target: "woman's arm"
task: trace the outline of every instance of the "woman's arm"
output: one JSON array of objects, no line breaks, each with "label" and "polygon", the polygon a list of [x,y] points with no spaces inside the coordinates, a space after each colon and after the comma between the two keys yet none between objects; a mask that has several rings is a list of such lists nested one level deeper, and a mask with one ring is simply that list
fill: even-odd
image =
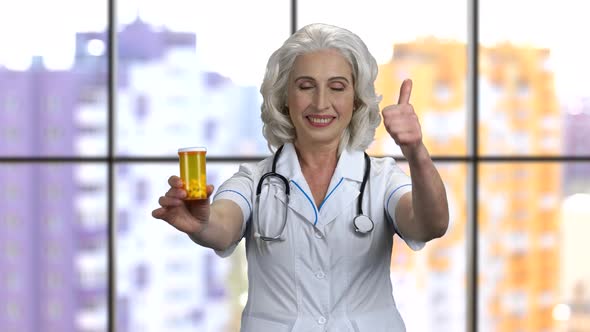
[{"label": "woman's arm", "polygon": [[242,236],[243,213],[240,207],[233,201],[226,199],[219,199],[212,203],[210,209],[210,216],[208,221],[199,231],[189,234],[191,239],[200,245],[220,251],[224,251],[233,244],[239,241]]},{"label": "woman's arm", "polygon": [[412,80],[405,80],[401,86],[398,104],[389,106],[382,110],[384,125],[390,135],[400,147],[403,154],[409,162],[412,185],[412,192],[406,194],[401,197],[394,211],[389,211],[391,216],[394,212],[398,230],[404,237],[424,242],[444,235],[448,227],[449,217],[447,198],[443,182],[422,140],[422,133],[418,118],[412,106],[409,102],[412,88]]},{"label": "woman's arm", "polygon": [[414,155],[408,158],[412,182],[412,191],[402,196],[399,201],[394,212],[396,217],[397,225],[401,234],[405,237],[424,242],[443,236],[448,228],[449,217],[447,197],[443,182],[428,153],[425,147],[421,145]]}]

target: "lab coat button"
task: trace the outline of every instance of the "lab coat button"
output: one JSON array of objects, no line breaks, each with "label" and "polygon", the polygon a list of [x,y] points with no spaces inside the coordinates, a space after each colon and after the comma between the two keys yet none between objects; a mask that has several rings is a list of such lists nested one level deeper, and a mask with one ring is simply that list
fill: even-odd
[{"label": "lab coat button", "polygon": [[325,324],[327,320],[326,319],[325,317],[321,316],[318,318],[318,323],[321,324]]},{"label": "lab coat button", "polygon": [[314,234],[316,238],[321,239],[323,238],[323,236],[319,231],[315,231],[315,234]]},{"label": "lab coat button", "polygon": [[325,273],[322,271],[320,271],[316,273],[316,277],[319,279],[323,279],[325,277]]}]

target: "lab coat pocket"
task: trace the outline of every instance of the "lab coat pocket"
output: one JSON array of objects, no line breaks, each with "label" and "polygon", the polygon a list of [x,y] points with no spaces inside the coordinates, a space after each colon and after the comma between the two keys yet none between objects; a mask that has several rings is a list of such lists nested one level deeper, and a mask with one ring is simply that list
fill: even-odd
[{"label": "lab coat pocket", "polygon": [[388,309],[373,311],[354,317],[351,321],[354,331],[355,332],[405,332],[406,330],[405,325],[398,311],[394,308],[393,310]]},{"label": "lab coat pocket", "polygon": [[291,324],[284,322],[263,318],[252,316],[246,316],[243,322],[242,332],[291,332]]}]

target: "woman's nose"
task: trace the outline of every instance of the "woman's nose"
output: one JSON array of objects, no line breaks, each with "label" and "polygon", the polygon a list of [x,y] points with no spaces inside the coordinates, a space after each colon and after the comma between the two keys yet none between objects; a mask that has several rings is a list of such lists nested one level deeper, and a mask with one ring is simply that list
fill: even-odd
[{"label": "woman's nose", "polygon": [[316,108],[320,110],[325,109],[329,107],[329,97],[327,92],[326,89],[320,89],[322,88],[318,89],[314,97],[315,101],[314,100],[315,106]]}]

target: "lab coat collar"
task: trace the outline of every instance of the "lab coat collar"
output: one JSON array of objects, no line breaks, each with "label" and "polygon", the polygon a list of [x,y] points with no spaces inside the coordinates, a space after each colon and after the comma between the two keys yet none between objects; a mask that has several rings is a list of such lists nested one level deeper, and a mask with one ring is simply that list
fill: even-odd
[{"label": "lab coat collar", "polygon": [[[276,172],[285,176],[288,180],[292,180],[299,183],[304,182],[304,178],[299,163],[296,151],[294,145],[291,143],[285,143],[283,148],[278,158],[276,166]],[[274,157],[276,159],[276,153]]]},{"label": "lab coat collar", "polygon": [[[359,190],[362,180],[365,168],[364,151],[354,151],[344,150],[341,154],[338,163],[327,192],[319,212],[319,225],[324,226],[334,221],[343,211],[352,206],[356,209],[356,202],[359,195]],[[323,227],[318,228],[323,229]]]},{"label": "lab coat collar", "polygon": [[[286,177],[290,182],[290,188],[291,192],[289,206],[292,210],[300,215],[313,224],[317,220],[317,226],[321,226],[332,222],[342,211],[342,207],[354,203],[359,193],[358,187],[362,180],[364,172],[365,164],[363,151],[350,151],[346,150],[341,153],[337,166],[328,189],[327,195],[319,211],[315,205],[311,191],[302,173],[295,148],[293,144],[286,143],[277,161],[276,171]],[[356,185],[346,179],[358,182]]]},{"label": "lab coat collar", "polygon": [[[337,181],[341,178],[353,180],[358,182],[362,182],[365,167],[364,152],[359,150],[354,150],[352,151],[345,149],[341,154],[334,174],[332,182]],[[300,184],[304,183],[307,188],[307,185],[302,173],[295,148],[292,143],[286,143],[278,159],[276,171],[286,177],[287,179],[292,180]],[[332,183],[329,187],[332,188]]]},{"label": "lab coat collar", "polygon": [[[294,145],[291,143],[286,143],[283,148],[278,158],[276,166],[276,172],[284,176],[289,182],[290,189],[289,208],[312,224],[318,220],[318,216],[317,212],[310,189],[301,171],[296,151]],[[280,200],[284,202],[284,198],[276,197]],[[276,158],[276,153],[274,157]]]},{"label": "lab coat collar", "polygon": [[359,150],[355,150],[351,151],[345,149],[341,154],[335,171],[334,178],[338,179],[342,177],[346,179],[355,180],[353,181],[361,182],[364,174],[365,167],[364,152]]}]

